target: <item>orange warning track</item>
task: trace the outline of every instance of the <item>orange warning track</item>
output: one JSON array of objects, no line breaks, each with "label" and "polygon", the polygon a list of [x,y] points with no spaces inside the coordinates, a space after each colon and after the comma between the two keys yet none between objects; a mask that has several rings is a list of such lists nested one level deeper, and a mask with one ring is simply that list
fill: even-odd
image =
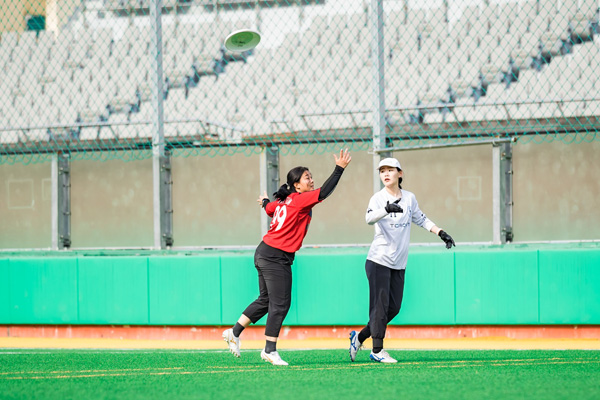
[{"label": "orange warning track", "polygon": [[[122,349],[227,349],[220,336],[225,327],[159,326],[50,326],[0,325],[0,348],[83,348]],[[600,349],[600,327],[593,325],[583,326],[393,326],[388,328],[384,346],[390,349]],[[277,348],[286,349],[340,349],[348,347],[348,332],[362,327],[283,327]],[[252,326],[244,331],[242,338],[242,349],[261,349],[264,345],[264,326]],[[364,346],[371,346],[368,340]]]},{"label": "orange warning track", "polygon": [[[61,338],[98,338],[164,340],[220,340],[222,331],[227,327],[217,326],[131,326],[125,325],[115,326],[77,325],[0,325],[0,337]],[[463,325],[465,326],[388,326],[386,337],[405,339],[448,339],[502,337],[513,339],[600,339],[600,325],[555,325],[529,326],[525,325],[515,326]],[[284,339],[300,340],[314,338],[346,339],[350,330],[360,330],[363,326],[283,326],[280,337]],[[251,326],[244,331],[244,337],[248,340],[264,340],[264,326]]]},{"label": "orange warning track", "polygon": [[[489,338],[485,339],[385,339],[385,346],[389,349],[469,349],[478,350],[495,349],[499,350],[508,349],[544,349],[548,350],[579,349],[600,350],[600,340],[588,339],[522,339]],[[0,338],[0,348],[71,349],[180,349],[203,350],[217,349],[226,350],[226,344],[221,340],[200,340],[196,341],[182,340],[147,340],[117,339],[82,339],[18,338]],[[348,339],[307,339],[303,340],[279,340],[278,349],[344,349],[348,347]],[[246,340],[242,338],[242,349],[261,349],[265,346],[263,340]],[[365,347],[370,349],[370,341],[366,341]]]}]

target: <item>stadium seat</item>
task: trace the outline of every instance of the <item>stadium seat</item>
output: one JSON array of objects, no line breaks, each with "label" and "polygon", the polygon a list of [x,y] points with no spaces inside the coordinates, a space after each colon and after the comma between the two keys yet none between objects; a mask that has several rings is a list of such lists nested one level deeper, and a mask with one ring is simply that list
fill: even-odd
[{"label": "stadium seat", "polygon": [[539,3],[538,10],[538,14],[550,20],[556,15],[557,11],[557,6],[558,4],[556,0],[540,0]]},{"label": "stadium seat", "polygon": [[18,32],[10,31],[4,31],[6,32],[2,32],[1,40],[2,46],[6,48],[13,49],[18,46],[19,36]]},{"label": "stadium seat", "polygon": [[569,16],[564,14],[562,11],[553,17],[550,21],[550,25],[549,32],[555,33],[561,35],[567,32],[569,28]]},{"label": "stadium seat", "polygon": [[139,137],[151,137],[152,127],[152,108],[150,104],[146,103],[141,105],[139,113],[132,113],[130,116],[130,122],[150,122],[150,124],[137,125],[137,133]]},{"label": "stadium seat", "polygon": [[37,48],[37,32],[33,31],[26,31],[22,32],[18,42],[18,46],[16,46],[19,51],[30,53],[31,50]]},{"label": "stadium seat", "polygon": [[[385,10],[385,2],[384,5],[384,27],[392,27],[396,28],[402,25],[405,25],[406,19],[406,14],[404,10],[392,9],[388,11]],[[367,21],[369,21],[370,15],[367,15]],[[370,22],[366,23],[369,27]]]},{"label": "stadium seat", "polygon": [[541,48],[542,56],[550,58],[560,55],[561,51],[563,47],[563,40],[566,40],[566,33],[562,34],[563,35],[553,32],[545,32],[540,36]]},{"label": "stadium seat", "polygon": [[343,29],[348,27],[348,15],[344,13],[342,14],[334,14],[330,16],[328,25],[328,29],[330,30],[339,31]]},{"label": "stadium seat", "polygon": [[[553,0],[515,4],[478,4],[464,7],[461,18],[453,24],[446,22],[444,8],[424,8],[414,2],[405,10],[386,7],[385,48],[386,102],[388,106],[415,105],[418,92],[422,99],[436,103],[425,122],[451,121],[455,115],[438,113],[448,99],[447,86],[452,86],[456,103],[467,104],[491,101],[525,91],[525,98],[538,99],[554,83],[565,88],[562,101],[600,80],[599,53],[591,39],[590,23],[595,17],[596,2],[585,0],[558,3]],[[222,38],[232,29],[253,24],[254,16],[235,22],[226,19],[217,23],[183,18],[179,22],[167,15],[163,24],[164,68],[169,93],[164,106],[171,116],[203,115],[235,125],[242,124],[251,133],[273,133],[290,128],[271,120],[287,121],[298,129],[306,129],[298,115],[306,112],[369,109],[372,73],[371,42],[367,13],[358,12],[353,14],[307,15],[309,23],[300,43],[298,32],[287,32],[285,45],[277,48],[258,48],[244,63],[233,60],[220,64]],[[112,25],[107,23],[88,29],[62,30],[55,42],[52,33],[41,32],[37,42],[32,32],[15,36],[5,32],[0,43],[0,68],[10,63],[12,72],[5,76],[13,82],[34,81],[30,89],[41,92],[43,102],[72,104],[82,120],[95,121],[108,117],[110,122],[127,118],[138,120],[149,110],[150,88],[149,28],[146,17],[135,16],[131,25],[124,17]],[[334,116],[308,117],[314,129],[355,128],[368,120],[368,112],[358,123],[355,115],[340,113]],[[511,107],[511,116],[555,116],[557,108],[536,105]],[[455,111],[459,119],[477,121],[492,115],[491,107],[473,107],[464,112]],[[508,93],[504,84],[511,54],[518,76]],[[259,117],[256,123],[242,119],[238,109],[244,102]],[[569,26],[582,42],[565,49]],[[538,50],[538,43],[542,46],[543,63],[538,64],[539,73],[530,68]],[[578,112],[590,113],[590,106],[580,107],[563,107],[568,115]],[[170,128],[169,135],[192,130],[187,125],[179,124]],[[142,129],[118,129],[120,135],[144,134]],[[222,93],[218,104],[208,101],[215,93]],[[19,88],[12,83],[8,89],[12,97]],[[397,124],[406,122],[395,113]],[[15,47],[19,54],[11,60]],[[107,115],[107,104],[114,113]]]},{"label": "stadium seat", "polygon": [[318,32],[322,32],[326,30],[328,27],[328,16],[326,15],[314,15],[311,20],[309,28],[309,30]]},{"label": "stadium seat", "polygon": [[590,19],[585,13],[577,12],[572,18],[569,23],[569,28],[571,32],[571,40],[575,43],[582,43],[593,39],[592,25]]}]

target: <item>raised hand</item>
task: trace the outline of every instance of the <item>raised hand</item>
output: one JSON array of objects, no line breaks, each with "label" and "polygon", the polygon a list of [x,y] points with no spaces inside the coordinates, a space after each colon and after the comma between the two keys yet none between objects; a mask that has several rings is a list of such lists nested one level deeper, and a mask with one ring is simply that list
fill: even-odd
[{"label": "raised hand", "polygon": [[268,196],[265,190],[263,193],[263,194],[258,197],[257,201],[262,208],[264,206],[263,202],[265,201],[263,200],[269,200]]},{"label": "raised hand", "polygon": [[346,168],[347,166],[351,161],[351,157],[347,148],[344,150],[340,150],[340,153],[339,158],[335,153],[334,156],[335,160],[335,164],[343,168]]},{"label": "raised hand", "polygon": [[449,249],[453,246],[455,246],[455,243],[452,237],[443,230],[440,230],[439,234],[438,234],[440,238],[444,241],[447,249]]}]

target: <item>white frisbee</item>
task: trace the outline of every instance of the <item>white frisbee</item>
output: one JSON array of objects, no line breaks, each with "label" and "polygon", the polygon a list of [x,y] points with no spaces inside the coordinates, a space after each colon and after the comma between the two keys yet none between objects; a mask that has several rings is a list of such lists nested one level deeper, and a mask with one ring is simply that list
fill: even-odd
[{"label": "white frisbee", "polygon": [[229,34],[225,40],[224,44],[227,50],[238,53],[250,50],[256,47],[259,43],[261,39],[260,33],[254,30],[248,29],[241,29],[233,32]]}]

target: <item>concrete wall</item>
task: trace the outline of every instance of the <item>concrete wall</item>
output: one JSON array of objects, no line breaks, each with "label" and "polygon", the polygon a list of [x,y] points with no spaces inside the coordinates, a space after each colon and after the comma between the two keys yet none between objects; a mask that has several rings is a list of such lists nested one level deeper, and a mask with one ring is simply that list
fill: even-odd
[{"label": "concrete wall", "polygon": [[[516,241],[600,239],[600,225],[590,222],[600,220],[600,211],[596,205],[600,192],[600,143],[565,144],[557,142],[519,144],[514,145],[514,235]],[[173,158],[174,237],[176,246],[257,245],[261,238],[260,211],[256,202],[259,192],[259,156],[239,154],[233,156]],[[132,161],[82,161],[72,162],[72,247],[129,247],[152,246],[152,164],[150,160]],[[415,193],[421,208],[433,221],[446,230],[459,242],[492,241],[492,150],[490,146],[459,148],[397,152],[405,173],[403,187]],[[26,165],[0,165],[0,248],[50,247],[50,163]],[[334,193],[325,201],[314,208],[313,219],[304,244],[341,244],[370,243],[374,230],[364,222],[364,215],[372,190],[372,156],[364,151],[353,153],[353,160]],[[283,154],[280,161],[281,181],[292,167],[303,165],[310,168],[317,186],[321,185],[334,168],[333,154],[295,155]],[[438,238],[418,227],[413,227],[412,243],[441,243]]]}]

